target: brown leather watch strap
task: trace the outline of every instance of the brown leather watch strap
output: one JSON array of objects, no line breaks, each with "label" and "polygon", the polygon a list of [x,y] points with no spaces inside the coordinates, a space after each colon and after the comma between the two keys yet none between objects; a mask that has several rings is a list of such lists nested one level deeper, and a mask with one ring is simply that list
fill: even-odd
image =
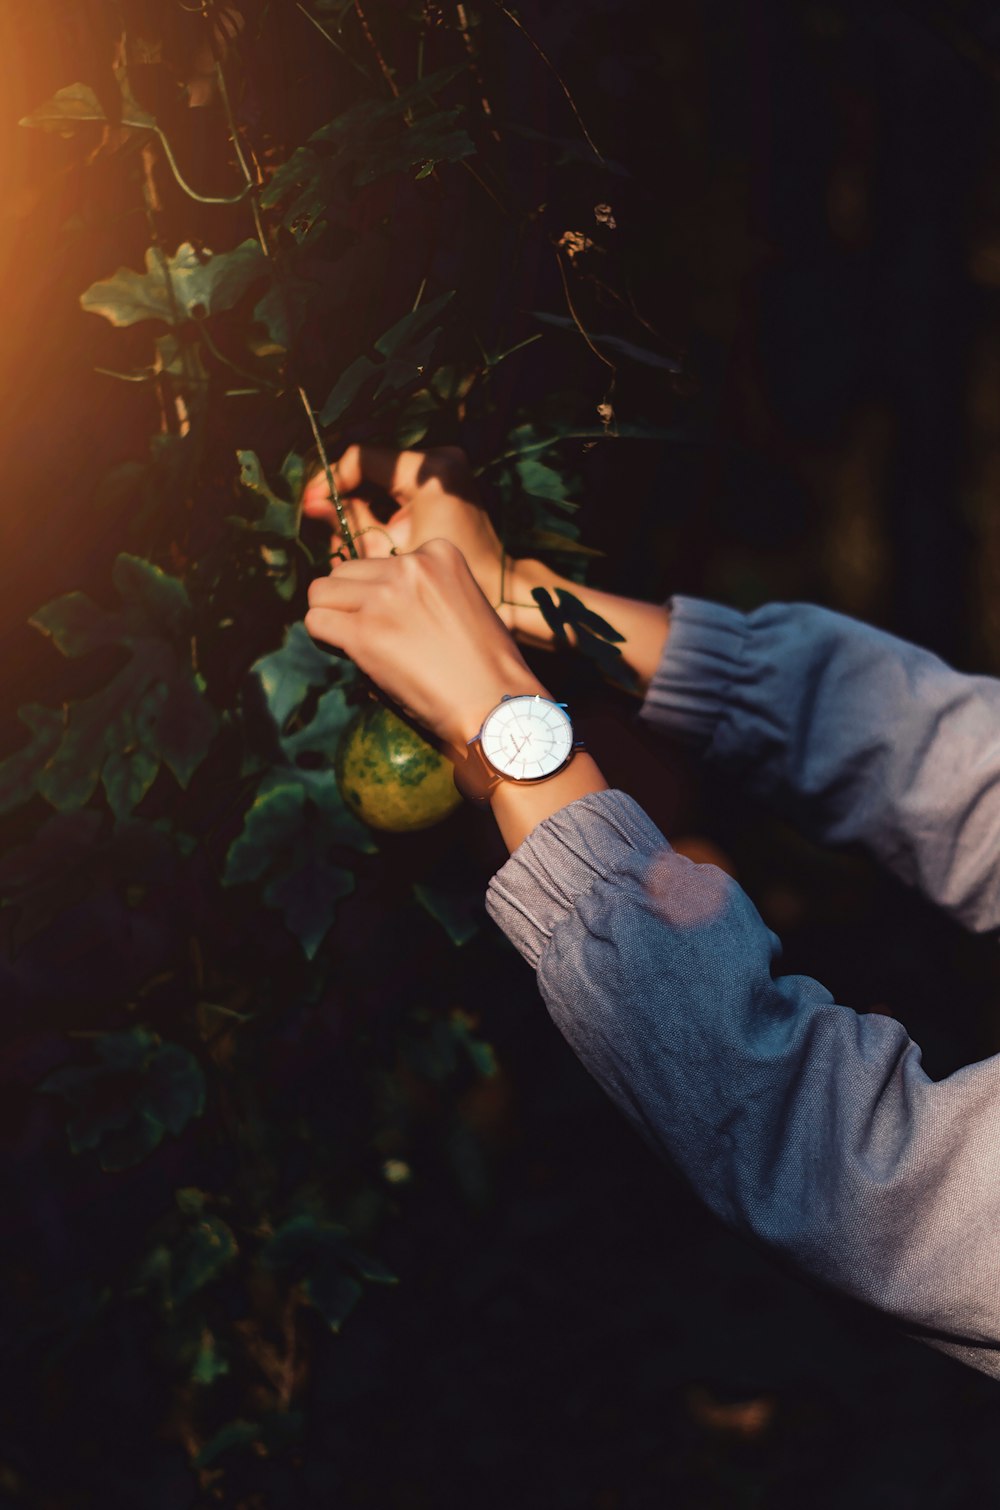
[{"label": "brown leather watch strap", "polygon": [[455,785],[465,798],[480,806],[488,806],[493,789],[506,778],[489,763],[482,749],[478,734],[466,746],[464,760],[456,762],[454,775]]}]

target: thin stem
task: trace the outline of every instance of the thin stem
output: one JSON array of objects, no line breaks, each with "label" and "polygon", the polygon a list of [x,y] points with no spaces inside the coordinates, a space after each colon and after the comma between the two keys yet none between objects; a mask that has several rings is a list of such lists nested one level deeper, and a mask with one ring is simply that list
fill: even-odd
[{"label": "thin stem", "polygon": [[299,386],[298,391],[300,399],[308,417],[319,457],[326,477],[330,498],[334,505],[343,539],[351,557],[358,558],[358,553],[338,489],[335,484],[332,471],[312,407],[303,387]]},{"label": "thin stem", "polygon": [[355,68],[369,82],[372,78],[363,65],[358,62],[349,51],[338,43],[326,28],[297,0],[296,7],[334,49],[350,62]]},{"label": "thin stem", "polygon": [[499,143],[502,139],[494,121],[492,108],[479,67],[475,49],[470,33],[468,17],[464,3],[460,0],[456,5],[456,17],[463,42],[469,61],[469,65],[479,91],[481,107],[492,137]]},{"label": "thin stem", "polygon": [[242,368],[226,356],[218,347],[209,333],[204,320],[199,320],[198,324],[201,337],[211,353],[220,363],[238,375],[258,384],[256,391],[266,390],[279,395],[283,390],[266,379]]},{"label": "thin stem", "polygon": [[549,449],[558,443],[567,440],[617,439],[617,436],[602,429],[589,428],[581,430],[568,431],[525,446],[507,450],[474,469],[473,475],[479,477],[510,460],[516,460],[536,455]]},{"label": "thin stem", "polygon": [[[216,58],[216,71],[230,135],[236,152],[239,165],[246,181],[253,211],[256,231],[263,252],[271,261],[272,271],[277,280],[277,270],[260,215],[258,186],[255,182],[238,138],[238,131],[226,86],[221,62]],[[357,559],[358,554],[339,492],[336,486],[312,405],[303,387],[298,385],[297,392],[308,419],[326,478],[331,500],[334,504],[343,538],[350,555]]]},{"label": "thin stem", "polygon": [[266,236],[261,218],[258,197],[258,185],[244,154],[229,97],[221,62],[216,59],[216,71],[218,86],[226,117],[231,139],[236,153],[238,162],[246,183],[246,190],[249,195],[256,233],[265,256],[270,258],[272,254]]},{"label": "thin stem", "polygon": [[556,249],[555,256],[559,269],[567,307],[577,329],[594,355],[603,363],[611,369],[614,378],[617,371],[615,363],[597,348],[584,326],[574,305],[562,257]]},{"label": "thin stem", "polygon": [[588,131],[570,90],[547,54],[533,36],[525,27],[518,17],[499,0],[493,0],[496,6],[519,30],[540,57],[559,85],[568,102],[583,135],[592,151],[602,165],[606,166],[606,161]]},{"label": "thin stem", "polygon": [[354,10],[358,18],[364,34],[375,56],[384,79],[394,97],[398,99],[400,92],[370,28],[360,0],[354,0]]}]

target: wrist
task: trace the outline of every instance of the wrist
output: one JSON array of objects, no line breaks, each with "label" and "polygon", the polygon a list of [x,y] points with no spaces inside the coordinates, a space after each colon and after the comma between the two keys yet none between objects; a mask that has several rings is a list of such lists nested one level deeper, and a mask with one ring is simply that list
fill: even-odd
[{"label": "wrist", "polygon": [[491,793],[490,804],[495,820],[509,852],[513,852],[535,827],[580,797],[608,789],[608,784],[593,758],[584,751],[578,751],[565,769],[536,785],[522,785],[510,782],[500,782]]},{"label": "wrist", "polygon": [[505,695],[537,694],[550,699],[552,695],[519,655],[513,654],[492,663],[475,682],[462,688],[439,731],[445,742],[464,760],[468,742],[478,735],[487,716],[501,701]]},{"label": "wrist", "polygon": [[519,642],[538,648],[552,648],[555,638],[540,609],[531,596],[533,588],[544,587],[553,598],[557,587],[569,588],[571,584],[543,562],[532,558],[508,558],[504,587],[504,595],[510,631]]}]

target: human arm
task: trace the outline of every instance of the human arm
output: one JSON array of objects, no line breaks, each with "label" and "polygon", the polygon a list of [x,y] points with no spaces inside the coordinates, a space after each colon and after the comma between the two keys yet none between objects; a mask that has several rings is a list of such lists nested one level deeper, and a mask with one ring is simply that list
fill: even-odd
[{"label": "human arm", "polygon": [[[625,636],[620,648],[644,695],[638,717],[650,726],[686,740],[707,759],[823,841],[863,843],[885,867],[971,928],[985,931],[1000,925],[1000,886],[994,856],[1000,852],[1000,682],[958,674],[928,653],[846,617],[806,604],[772,604],[748,614],[683,596],[661,606],[571,583],[542,562],[504,558],[495,530],[477,502],[467,458],[455,447],[427,453],[351,447],[336,466],[346,493],[376,482],[401,505],[385,533],[362,498],[346,500],[364,534],[361,548],[383,553],[441,535],[459,546],[480,586],[520,645],[551,646],[552,634],[530,597],[533,586],[570,590]],[[306,489],[305,512],[335,523],[335,513],[321,476]]]},{"label": "human arm", "polygon": [[[552,696],[524,661],[512,637],[482,593],[457,545],[437,538],[403,555],[336,562],[329,577],[311,583],[306,628],[319,640],[343,649],[400,707],[430,733],[459,768],[468,760],[468,743],[478,733],[486,716],[505,696],[523,693]],[[489,799],[502,836],[512,851],[536,825],[566,804],[608,786],[592,757],[580,750],[565,769],[544,780],[527,784],[501,781]]]},{"label": "human arm", "polygon": [[[556,640],[531,592],[543,587],[554,597],[560,589],[573,593],[587,609],[605,619],[623,637],[619,648],[624,660],[634,673],[639,691],[644,692],[662,659],[670,624],[667,607],[573,582],[539,559],[514,557],[505,551],[487,512],[477,501],[475,481],[465,453],[454,447],[398,452],[377,446],[350,446],[332,468],[359,554],[367,558],[383,558],[393,552],[409,552],[432,539],[447,539],[461,550],[480,589],[519,645],[551,650]],[[330,528],[335,548],[341,544],[337,515],[323,472],[317,472],[305,487],[302,503],[305,516],[324,521]],[[372,485],[391,496],[398,509],[382,524],[363,492]]]},{"label": "human arm", "polygon": [[[807,1275],[883,1310],[919,1336],[1000,1377],[1000,1060],[990,1060],[934,1085],[921,1068],[919,1051],[899,1024],[881,1016],[857,1017],[813,980],[776,975],[780,947],[740,888],[715,867],[695,865],[677,854],[631,798],[602,784],[595,791],[553,798],[550,812],[532,815],[487,892],[489,912],[534,969],[549,1012],[585,1065],[655,1149],[675,1162],[721,1219],[774,1249]],[[346,650],[386,691],[440,738],[460,743],[481,704],[494,704],[503,684],[526,671],[506,630],[475,583],[458,548],[437,540],[397,558],[345,562],[310,588],[309,632]]]},{"label": "human arm", "polygon": [[811,1278],[878,1308],[911,1332],[997,1377],[1000,1369],[1000,1057],[931,1083],[921,1067],[920,1052],[899,1023],[881,1015],[857,1016],[806,976],[780,976],[780,945],[737,884],[714,867],[694,864],[674,852],[639,807],[621,791],[606,791],[570,805],[536,828],[490,882],[488,912],[534,969],[546,1008],[574,1051],[647,1142],[677,1165],[703,1200],[725,1223],[763,1244]]},{"label": "human arm", "polygon": [[684,739],[708,761],[824,842],[863,844],[885,867],[971,929],[986,932],[1000,926],[1000,681],[956,672],[932,654],[843,615],[805,604],[772,604],[748,613],[680,596],[672,601],[670,645],[652,678],[640,716],[651,725]]}]

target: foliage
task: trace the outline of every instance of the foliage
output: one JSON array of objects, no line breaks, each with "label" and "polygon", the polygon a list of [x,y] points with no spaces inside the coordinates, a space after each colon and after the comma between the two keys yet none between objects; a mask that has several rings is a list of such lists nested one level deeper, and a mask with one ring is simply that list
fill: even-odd
[{"label": "foliage", "polygon": [[[615,224],[608,211],[565,253],[565,226],[547,223],[526,193],[517,156],[488,102],[504,96],[503,70],[489,74],[491,21],[390,4],[179,8],[165,0],[108,5],[106,59],[99,76],[71,81],[22,123],[62,135],[85,202],[92,167],[114,174],[142,215],[122,218],[117,267],[80,290],[80,310],[117,334],[123,357],[93,381],[139,383],[150,433],[142,455],[124,456],[95,500],[129,535],[109,569],[114,607],[74,590],[41,607],[31,621],[80,675],[62,706],[21,708],[29,738],[0,764],[0,810],[16,823],[0,875],[10,945],[40,958],[63,930],[90,929],[92,974],[67,1001],[43,997],[32,1080],[46,1107],[47,1171],[68,1204],[79,1189],[135,1208],[115,1219],[116,1240],[94,1241],[93,1284],[66,1277],[8,1340],[14,1357],[41,1379],[87,1347],[112,1355],[126,1334],[142,1339],[134,1375],[162,1392],[160,1434],[183,1454],[185,1482],[225,1504],[251,1503],[268,1460],[290,1461],[309,1428],[309,1371],[397,1277],[375,1254],[402,1220],[395,1187],[430,1136],[446,1141],[464,1200],[483,1201],[483,1158],[455,1107],[497,1064],[473,1009],[485,876],[468,869],[466,813],[430,839],[377,840],[343,804],[330,756],[364,689],[352,665],[317,648],[301,626],[307,584],[327,560],[298,506],[318,427],[329,454],[358,438],[396,445],[467,443],[479,458],[482,493],[509,551],[545,555],[579,581],[592,555],[575,520],[584,451],[649,431],[618,421],[614,406],[615,362],[676,368],[625,330],[589,337],[565,291]],[[604,675],[617,675],[616,631],[566,592],[538,606],[562,638],[570,629]],[[208,45],[213,160],[196,164],[184,148],[184,72]],[[533,316],[508,276],[514,246],[549,257],[556,308]],[[562,155],[602,213],[619,170],[576,141]],[[40,1468],[39,1493],[90,1501],[78,1468]],[[139,1490],[102,1485],[104,1503],[161,1504],[150,1481]],[[452,979],[461,957],[468,1003],[412,986]],[[376,946],[354,958],[371,916],[378,918]],[[294,60],[282,73],[268,64],[279,42]],[[546,395],[531,383],[545,349]],[[512,426],[510,393],[525,394]]]}]

